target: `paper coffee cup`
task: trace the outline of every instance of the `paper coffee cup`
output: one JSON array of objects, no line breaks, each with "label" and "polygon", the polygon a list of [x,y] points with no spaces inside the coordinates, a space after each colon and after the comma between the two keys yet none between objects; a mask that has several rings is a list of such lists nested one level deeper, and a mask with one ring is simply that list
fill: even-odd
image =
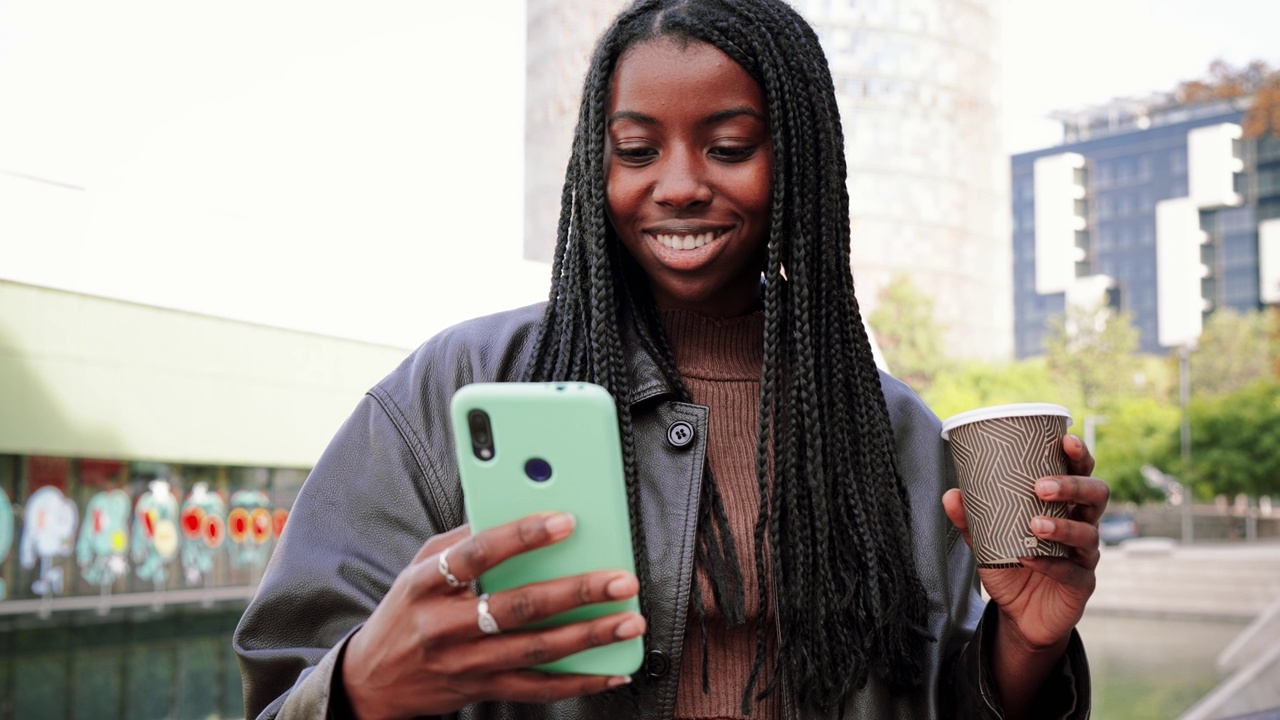
[{"label": "paper coffee cup", "polygon": [[974,552],[980,567],[1018,567],[1018,557],[1067,557],[1068,549],[1060,543],[1041,539],[1031,533],[1029,523],[1034,516],[1067,517],[1066,503],[1041,501],[1035,494],[1034,485],[1038,478],[1067,473],[1067,460],[1060,441],[1072,421],[1071,413],[1063,406],[1044,403],[1024,403],[981,408],[956,415],[943,422],[942,437],[948,442],[962,492]]}]

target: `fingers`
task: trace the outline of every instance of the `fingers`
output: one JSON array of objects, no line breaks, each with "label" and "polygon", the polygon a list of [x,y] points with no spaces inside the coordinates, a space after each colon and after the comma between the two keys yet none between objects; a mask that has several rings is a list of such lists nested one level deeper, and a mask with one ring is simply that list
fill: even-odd
[{"label": "fingers", "polygon": [[501,687],[499,692],[503,699],[512,702],[547,704],[572,697],[597,693],[629,683],[631,678],[624,676],[564,675],[533,671],[519,671],[506,673],[489,681]]},{"label": "fingers", "polygon": [[1036,494],[1042,500],[1074,504],[1075,516],[1086,523],[1096,524],[1109,502],[1110,490],[1106,482],[1096,478],[1068,475],[1041,478],[1037,481],[1035,487]]},{"label": "fingers", "polygon": [[489,598],[490,611],[502,629],[511,630],[543,620],[584,605],[627,599],[639,593],[639,584],[636,576],[628,572],[603,571],[567,578],[562,578],[529,585],[495,594]]},{"label": "fingers", "polygon": [[448,564],[451,572],[463,582],[469,582],[504,561],[519,554],[543,547],[567,538],[572,532],[576,522],[574,517],[567,513],[543,513],[529,516],[479,532],[453,546],[448,556]]},{"label": "fingers", "polygon": [[412,562],[419,562],[448,548],[464,539],[470,535],[469,524],[464,524],[451,530],[433,536],[419,549]]},{"label": "fingers", "polygon": [[1068,459],[1068,470],[1069,474],[1087,476],[1091,475],[1095,467],[1095,461],[1090,452],[1081,439],[1074,435],[1064,435],[1062,444]]},{"label": "fingers", "polygon": [[1093,524],[1061,518],[1039,516],[1030,521],[1031,532],[1038,538],[1059,542],[1071,548],[1076,562],[1090,570],[1095,569],[1100,558],[1098,528]]},{"label": "fingers", "polygon": [[647,626],[645,619],[637,613],[627,612],[553,628],[529,632],[516,632],[495,636],[485,644],[485,657],[479,660],[481,666],[476,670],[496,671],[520,669],[546,664],[588,649],[643,636]]},{"label": "fingers", "polygon": [[968,528],[962,492],[958,489],[952,488],[943,495],[942,500],[944,511],[951,522],[960,532],[967,543],[972,544]]}]

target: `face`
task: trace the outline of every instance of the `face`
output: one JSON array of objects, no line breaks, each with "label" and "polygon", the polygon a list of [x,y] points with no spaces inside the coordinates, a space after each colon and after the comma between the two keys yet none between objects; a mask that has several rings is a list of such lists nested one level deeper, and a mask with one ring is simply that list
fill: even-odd
[{"label": "face", "polygon": [[683,46],[665,37],[634,46],[624,53],[615,69],[610,96],[605,170],[609,220],[629,252],[647,274],[657,307],[687,309],[714,316],[739,316],[757,307],[768,236],[773,158],[763,93],[756,82],[744,69],[716,47],[699,41]]}]

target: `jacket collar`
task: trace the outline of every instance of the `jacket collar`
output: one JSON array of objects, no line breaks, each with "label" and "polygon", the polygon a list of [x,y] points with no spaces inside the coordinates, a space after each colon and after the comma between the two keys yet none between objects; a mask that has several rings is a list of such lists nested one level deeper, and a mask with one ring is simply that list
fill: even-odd
[{"label": "jacket collar", "polygon": [[666,395],[675,395],[675,390],[663,375],[656,360],[644,347],[632,323],[625,324],[623,339],[627,360],[630,393],[629,404],[633,407],[643,402]]}]

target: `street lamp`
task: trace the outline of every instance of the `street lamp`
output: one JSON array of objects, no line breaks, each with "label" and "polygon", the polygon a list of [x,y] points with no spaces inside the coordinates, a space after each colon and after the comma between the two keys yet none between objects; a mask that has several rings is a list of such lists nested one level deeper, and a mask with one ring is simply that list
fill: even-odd
[{"label": "street lamp", "polygon": [[1191,434],[1189,408],[1190,392],[1190,353],[1193,347],[1193,342],[1187,342],[1178,348],[1179,367],[1179,395],[1181,414],[1181,430],[1180,434],[1183,486],[1182,519],[1182,543],[1189,544],[1193,539],[1193,518],[1191,512],[1191,505],[1193,498],[1192,488],[1186,476],[1189,468],[1191,455]]}]

